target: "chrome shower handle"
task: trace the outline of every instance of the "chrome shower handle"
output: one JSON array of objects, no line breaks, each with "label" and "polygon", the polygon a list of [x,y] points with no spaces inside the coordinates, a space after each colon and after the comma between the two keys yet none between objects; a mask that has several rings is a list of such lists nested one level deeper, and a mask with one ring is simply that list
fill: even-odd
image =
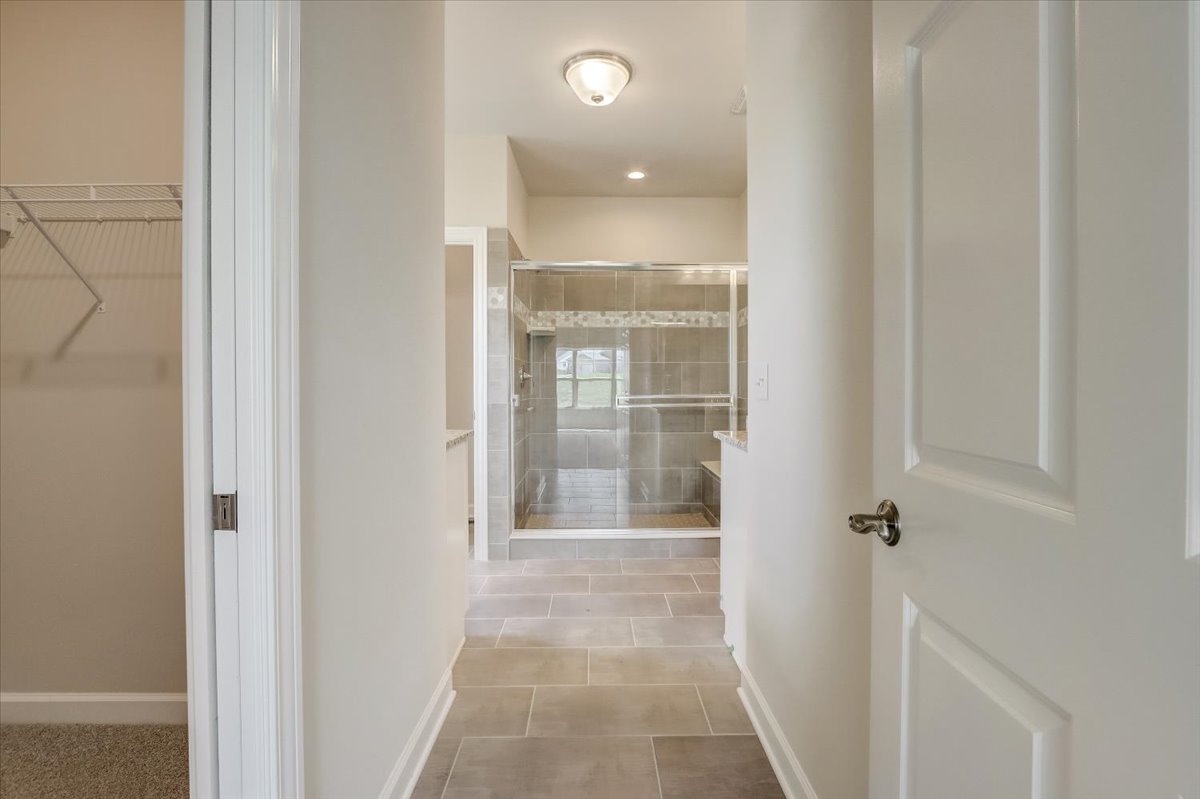
[{"label": "chrome shower handle", "polygon": [[856,514],[849,516],[848,522],[850,531],[861,534],[876,533],[887,546],[895,546],[899,543],[901,533],[898,509],[891,500],[885,499],[879,505],[875,515],[863,514]]}]

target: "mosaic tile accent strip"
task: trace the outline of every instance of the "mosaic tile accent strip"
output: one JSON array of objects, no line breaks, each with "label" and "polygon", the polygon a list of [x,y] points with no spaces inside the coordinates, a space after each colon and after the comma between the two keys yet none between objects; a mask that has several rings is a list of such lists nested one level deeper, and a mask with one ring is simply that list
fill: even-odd
[{"label": "mosaic tile accent strip", "polygon": [[744,307],[739,310],[737,316],[737,327],[743,327],[748,324],[748,307]]},{"label": "mosaic tile accent strip", "polygon": [[527,328],[537,326],[531,323],[538,317],[531,311],[520,296],[514,295],[513,304],[513,310],[514,316],[524,323]]},{"label": "mosaic tile accent strip", "polygon": [[721,311],[545,311],[528,312],[529,316],[526,326],[540,328],[633,328],[656,327],[706,328],[729,327],[729,312]]},{"label": "mosaic tile accent strip", "polygon": [[507,287],[493,287],[487,287],[487,307],[490,309],[505,309],[507,306]]}]

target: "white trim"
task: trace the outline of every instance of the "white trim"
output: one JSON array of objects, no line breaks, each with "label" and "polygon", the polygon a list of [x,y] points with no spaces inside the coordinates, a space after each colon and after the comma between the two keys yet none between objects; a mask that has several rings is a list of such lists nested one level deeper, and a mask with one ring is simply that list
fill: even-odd
[{"label": "white trim", "polygon": [[298,243],[300,122],[299,86],[300,74],[300,3],[275,2],[272,38],[274,58],[273,113],[274,271],[275,287],[273,300],[276,313],[274,335],[276,396],[274,406],[276,438],[275,461],[276,554],[277,652],[279,735],[280,796],[304,797],[303,662],[301,615],[301,558],[299,390],[299,247]]},{"label": "white trim", "polygon": [[[181,725],[189,722],[188,693],[35,693],[7,692],[0,694],[0,723],[7,724],[170,724]],[[205,775],[191,775],[194,796],[212,794],[197,794],[194,786],[214,777],[207,769]],[[189,760],[195,757],[195,744],[189,737]]]},{"label": "white trim", "polygon": [[[188,728],[190,795],[197,798],[217,795],[216,677],[213,560],[211,521],[212,472],[211,413],[208,242],[209,5],[202,0],[190,0],[185,4],[184,77],[184,135],[182,289],[183,419],[185,606],[187,649],[187,692],[185,712]],[[4,698],[0,695],[0,720],[4,720]]]},{"label": "white trim", "polygon": [[473,372],[474,496],[478,500],[470,510],[474,521],[474,556],[476,560],[487,560],[489,547],[488,528],[488,498],[487,453],[488,428],[487,385],[487,227],[463,227],[447,226],[445,230],[445,244],[472,246],[473,348]]},{"label": "white trim", "polygon": [[817,799],[817,794],[785,736],[779,724],[750,672],[743,668],[743,685],[738,688],[738,693],[787,799]]},{"label": "white trim", "polygon": [[[303,762],[297,428],[298,258],[299,4],[280,0],[196,2],[190,2],[189,23],[187,47],[208,50],[211,108],[196,114],[203,102],[192,97],[187,130],[207,146],[189,148],[185,165],[185,372],[188,377],[186,443],[188,455],[189,617],[210,620],[207,628],[189,624],[189,687],[195,691],[201,676],[208,676],[208,702],[191,708],[192,732],[220,729],[203,760],[194,743],[192,796],[303,797]],[[214,491],[238,493],[238,532],[211,532],[211,496]],[[208,183],[224,203],[210,207],[205,192]],[[207,764],[198,778],[196,762]]]},{"label": "white trim", "polygon": [[380,793],[380,799],[407,799],[414,790],[455,698],[452,682],[453,667],[465,642],[465,637],[459,643],[413,731],[401,752]]},{"label": "white trim", "polygon": [[1190,0],[1188,7],[1189,46],[1188,50],[1189,100],[1189,266],[1188,270],[1189,290],[1188,326],[1189,330],[1188,378],[1188,423],[1187,448],[1185,557],[1200,563],[1200,218],[1200,110],[1200,0]]}]

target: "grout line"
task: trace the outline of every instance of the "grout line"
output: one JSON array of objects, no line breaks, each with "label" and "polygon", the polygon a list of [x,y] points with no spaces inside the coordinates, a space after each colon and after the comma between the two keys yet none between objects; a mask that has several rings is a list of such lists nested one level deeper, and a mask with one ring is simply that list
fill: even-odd
[{"label": "grout line", "polygon": [[696,588],[697,593],[703,593],[700,588],[695,574],[690,574],[691,577]]},{"label": "grout line", "polygon": [[591,685],[590,663],[591,657],[591,649],[590,646],[587,650],[586,658],[587,674],[586,685]]},{"label": "grout line", "polygon": [[713,729],[705,707],[703,698],[699,691],[699,685],[692,685],[695,689],[700,705],[708,726],[710,735],[714,735],[715,733]]},{"label": "grout line", "polygon": [[663,799],[663,795],[659,770],[657,759],[657,755],[653,736],[649,736],[652,750],[652,758],[654,762],[655,768],[656,782],[658,786],[659,794],[659,799]]},{"label": "grout line", "polygon": [[463,742],[466,738],[461,738],[450,768],[447,774],[447,778],[440,796],[444,799],[450,783],[452,775],[462,748]]},{"label": "grout line", "polygon": [[551,618],[553,602],[556,595],[551,593],[550,597],[550,601],[548,605],[547,613],[545,618]]},{"label": "grout line", "polygon": [[668,608],[668,612],[670,617],[674,618],[675,616],[667,595],[664,592],[663,596]]},{"label": "grout line", "polygon": [[633,622],[633,617],[629,617],[630,629],[634,647],[638,647],[635,628]]},{"label": "grout line", "polygon": [[506,624],[507,624],[508,618],[502,619],[502,623],[499,634],[497,634],[496,641],[493,647],[494,648],[498,649],[500,641],[503,635]]},{"label": "grout line", "polygon": [[[527,725],[524,737],[529,737],[529,732],[530,732],[533,709],[536,698],[536,694],[537,686],[534,686],[531,698],[529,714],[527,720]],[[710,729],[711,731],[711,724]]]}]

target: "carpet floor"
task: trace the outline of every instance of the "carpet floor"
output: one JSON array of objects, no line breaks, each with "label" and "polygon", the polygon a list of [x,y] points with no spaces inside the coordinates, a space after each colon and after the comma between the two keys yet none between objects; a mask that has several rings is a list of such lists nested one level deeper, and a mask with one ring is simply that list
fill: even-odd
[{"label": "carpet floor", "polygon": [[76,724],[72,725],[0,725],[0,798],[11,799],[187,799],[189,790],[187,728],[181,725],[103,725]]}]

